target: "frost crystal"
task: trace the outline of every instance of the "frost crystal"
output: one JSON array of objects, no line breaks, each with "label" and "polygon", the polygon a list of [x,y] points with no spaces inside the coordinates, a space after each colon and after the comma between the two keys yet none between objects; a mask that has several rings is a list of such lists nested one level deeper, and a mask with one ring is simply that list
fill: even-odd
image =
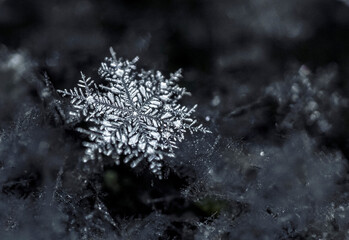
[{"label": "frost crystal", "polygon": [[125,163],[130,162],[132,168],[144,159],[148,161],[151,171],[161,178],[162,159],[166,156],[173,157],[177,141],[182,141],[187,130],[191,133],[198,131],[206,133],[210,131],[200,125],[196,125],[196,121],[191,116],[197,105],[190,109],[177,103],[185,95],[190,95],[185,88],[179,87],[177,83],[181,77],[181,69],[171,75],[168,80],[158,71],[137,71],[135,64],[138,60],[138,56],[131,61],[121,59],[117,59],[114,50],[110,49],[111,57],[105,59],[98,71],[100,77],[106,81],[108,85],[101,85],[97,86],[91,78],[87,78],[82,74],[82,78],[78,84],[79,88],[75,88],[71,90],[57,90],[64,96],[70,96],[74,109],[70,114],[82,117],[85,122],[92,123],[88,128],[77,128],[77,131],[88,135],[89,140],[83,143],[86,148],[86,153],[84,157],[84,161],[99,159],[104,155],[113,157],[118,165],[122,156]]}]

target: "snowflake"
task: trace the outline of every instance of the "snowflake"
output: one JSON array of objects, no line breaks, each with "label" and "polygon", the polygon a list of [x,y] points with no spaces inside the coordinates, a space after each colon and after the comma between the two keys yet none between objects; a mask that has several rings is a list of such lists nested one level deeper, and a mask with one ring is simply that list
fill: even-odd
[{"label": "snowflake", "polygon": [[91,123],[89,127],[76,129],[78,131],[88,136],[88,141],[82,142],[86,149],[83,161],[99,159],[104,155],[113,157],[118,165],[121,157],[125,163],[130,163],[131,167],[135,167],[143,160],[147,160],[151,171],[161,178],[161,170],[164,156],[174,157],[174,148],[177,148],[177,142],[183,140],[185,131],[192,133],[199,131],[206,133],[211,132],[201,125],[196,125],[196,121],[191,116],[197,105],[190,109],[177,103],[185,95],[190,95],[185,88],[179,87],[177,83],[181,77],[181,70],[171,74],[168,80],[158,71],[137,71],[135,64],[138,60],[138,56],[131,61],[116,58],[116,54],[111,47],[111,57],[105,59],[98,71],[99,76],[106,81],[108,85],[101,85],[97,86],[91,78],[87,78],[81,73],[82,78],[78,84],[79,88],[71,90],[57,90],[64,96],[69,96],[74,110],[69,113],[73,116],[82,117],[83,121]]}]

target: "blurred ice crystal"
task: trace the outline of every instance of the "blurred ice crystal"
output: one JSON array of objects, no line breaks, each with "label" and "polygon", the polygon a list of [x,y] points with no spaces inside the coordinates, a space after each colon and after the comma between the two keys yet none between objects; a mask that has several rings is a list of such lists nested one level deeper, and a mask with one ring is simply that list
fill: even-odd
[{"label": "blurred ice crystal", "polygon": [[139,61],[137,57],[131,61],[116,58],[115,52],[110,48],[111,57],[106,58],[99,69],[98,74],[109,84],[97,86],[91,78],[86,78],[84,74],[78,84],[78,88],[70,90],[57,90],[64,96],[69,96],[74,107],[70,115],[82,117],[83,121],[92,124],[86,128],[77,128],[77,131],[87,135],[90,140],[83,143],[86,148],[85,161],[101,159],[103,155],[111,156],[118,165],[122,156],[124,163],[130,163],[131,167],[137,166],[142,160],[146,159],[152,172],[161,178],[162,159],[166,156],[173,157],[177,141],[183,141],[186,130],[191,133],[199,131],[206,133],[210,132],[191,117],[197,106],[196,105],[190,109],[177,103],[185,95],[190,95],[185,88],[179,87],[177,83],[181,77],[181,70],[171,74],[167,80],[159,71],[153,71],[137,70],[135,63]]}]

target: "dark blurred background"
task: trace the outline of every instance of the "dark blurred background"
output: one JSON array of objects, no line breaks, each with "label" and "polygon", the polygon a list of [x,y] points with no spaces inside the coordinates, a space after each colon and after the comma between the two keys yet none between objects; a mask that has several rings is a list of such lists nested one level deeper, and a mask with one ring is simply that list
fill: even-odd
[{"label": "dark blurred background", "polygon": [[[191,91],[207,93],[207,100],[213,97],[214,93],[225,95],[237,95],[238,101],[243,101],[274,79],[282,76],[293,63],[305,64],[313,70],[334,63],[339,66],[339,70],[345,80],[348,74],[348,39],[349,9],[345,1],[314,0],[304,1],[298,0],[281,2],[276,0],[246,1],[202,1],[196,0],[174,1],[147,0],[143,1],[48,1],[2,0],[0,4],[0,43],[10,49],[20,49],[28,52],[41,68],[48,72],[57,87],[71,86],[79,76],[80,69],[88,74],[93,74],[99,63],[108,52],[110,45],[114,48],[119,56],[130,58],[139,55],[144,66],[170,72],[180,68],[184,69],[185,83],[191,86]],[[237,86],[246,84],[246,91],[239,91]],[[346,87],[345,81],[341,81],[341,86]],[[227,101],[232,105],[236,102]]]},{"label": "dark blurred background", "polygon": [[[254,82],[257,75],[259,85],[254,87],[260,88],[277,77],[281,76],[290,64],[297,63],[305,64],[313,69],[332,63],[339,65],[342,73],[347,76],[347,63],[349,11],[345,1],[310,0],[306,1],[288,1],[282,2],[270,0],[254,1],[200,1],[196,0],[174,1],[147,0],[143,1],[24,1],[3,1],[0,10],[0,43],[11,49],[21,49],[29,52],[42,68],[49,72],[57,87],[65,86],[79,77],[79,69],[92,75],[100,60],[108,53],[108,49],[111,45],[120,56],[131,58],[139,54],[144,65],[153,68],[169,71],[182,67],[185,71],[186,81],[192,85],[192,92],[209,86],[210,92],[222,93],[236,88],[234,84]],[[239,99],[244,99],[249,93],[239,93]]]}]

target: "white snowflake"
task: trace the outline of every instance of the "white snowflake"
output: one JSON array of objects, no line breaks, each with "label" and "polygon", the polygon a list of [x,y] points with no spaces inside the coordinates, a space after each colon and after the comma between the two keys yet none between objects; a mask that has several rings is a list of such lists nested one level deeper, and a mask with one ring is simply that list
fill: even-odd
[{"label": "white snowflake", "polygon": [[70,114],[76,116],[81,116],[85,122],[93,123],[87,129],[77,127],[77,131],[88,135],[89,141],[82,143],[86,148],[86,153],[84,157],[84,162],[98,158],[101,159],[103,155],[114,157],[116,163],[119,164],[121,156],[126,164],[130,162],[131,167],[135,167],[140,162],[145,159],[149,162],[150,170],[161,178],[162,159],[166,156],[173,157],[177,141],[182,141],[187,130],[191,133],[198,131],[206,133],[211,132],[201,125],[196,125],[196,121],[191,116],[197,106],[190,109],[177,103],[185,95],[190,95],[185,88],[179,87],[177,83],[181,77],[181,69],[171,75],[168,80],[158,71],[137,71],[135,64],[138,60],[138,56],[131,61],[116,58],[115,53],[111,47],[110,51],[112,57],[106,58],[99,69],[98,74],[109,84],[97,86],[91,78],[86,78],[81,72],[82,78],[78,84],[79,88],[75,88],[71,90],[57,90],[64,96],[70,96],[74,109]]}]

